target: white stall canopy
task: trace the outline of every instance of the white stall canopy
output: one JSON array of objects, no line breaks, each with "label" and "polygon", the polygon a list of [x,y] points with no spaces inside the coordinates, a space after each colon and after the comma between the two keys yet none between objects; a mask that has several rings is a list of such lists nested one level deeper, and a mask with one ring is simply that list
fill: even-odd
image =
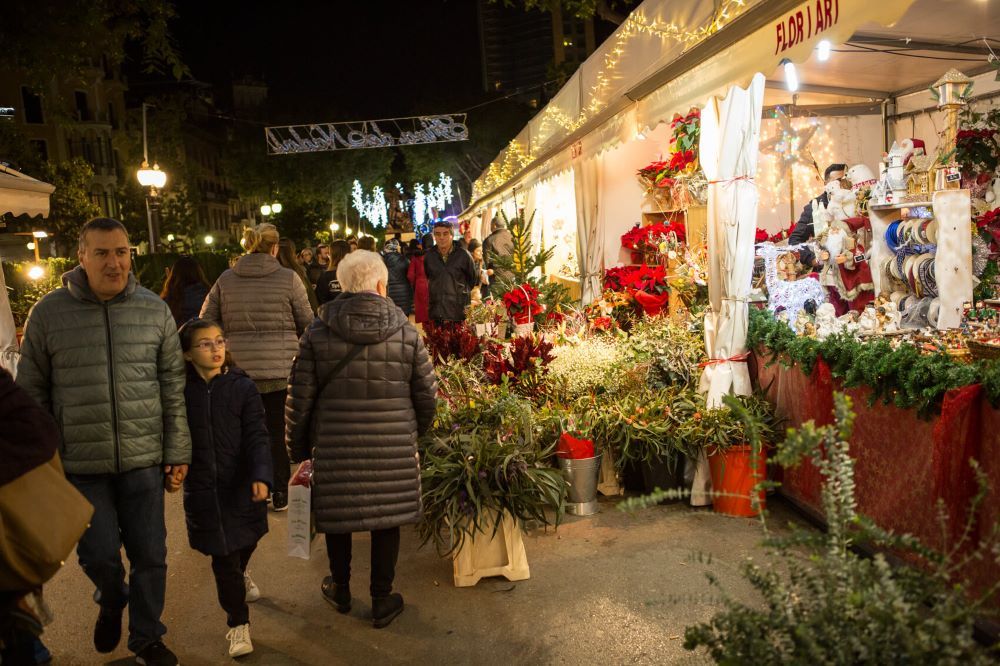
[{"label": "white stall canopy", "polygon": [[[477,180],[472,204],[462,217],[495,205],[515,187],[528,188],[539,180],[561,172],[621,142],[630,142],[646,130],[717,95],[724,96],[731,85],[746,87],[756,71],[769,76],[764,106],[794,103],[805,112],[832,115],[840,113],[883,113],[882,101],[923,90],[952,66],[971,75],[990,70],[988,36],[1000,35],[1000,0],[726,0],[714,3],[701,0],[645,0],[604,44],[586,61],[542,111],[518,135]],[[787,89],[781,64],[786,60],[796,63],[800,85],[795,97]],[[819,41],[828,40],[835,52],[826,62],[813,57]]]},{"label": "white stall canopy", "polygon": [[50,208],[50,196],[55,189],[53,185],[37,180],[8,167],[0,166],[0,215],[11,214],[15,216],[26,215],[30,217],[42,216],[47,218]]}]

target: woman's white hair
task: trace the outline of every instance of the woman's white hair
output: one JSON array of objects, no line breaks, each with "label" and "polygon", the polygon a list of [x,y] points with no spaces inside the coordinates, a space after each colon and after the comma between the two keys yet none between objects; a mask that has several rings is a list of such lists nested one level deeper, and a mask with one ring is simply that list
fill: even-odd
[{"label": "woman's white hair", "polygon": [[368,291],[377,291],[378,282],[388,286],[388,273],[385,263],[379,254],[365,250],[356,250],[343,258],[338,265],[336,270],[337,278],[343,291],[353,293]]}]

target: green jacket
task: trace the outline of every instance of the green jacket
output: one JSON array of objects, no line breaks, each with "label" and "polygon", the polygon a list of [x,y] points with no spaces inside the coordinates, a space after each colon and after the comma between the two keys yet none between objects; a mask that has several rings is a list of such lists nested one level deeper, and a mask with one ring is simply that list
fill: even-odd
[{"label": "green jacket", "polygon": [[101,303],[89,288],[84,270],[79,266],[63,276],[63,287],[46,295],[33,306],[26,324],[16,382],[54,415],[62,434],[61,455],[66,472],[77,474],[117,473],[163,464],[188,464],[192,454],[184,400],[185,370],[175,323],[168,306],[154,293],[138,285],[132,274],[124,291],[106,303]]}]

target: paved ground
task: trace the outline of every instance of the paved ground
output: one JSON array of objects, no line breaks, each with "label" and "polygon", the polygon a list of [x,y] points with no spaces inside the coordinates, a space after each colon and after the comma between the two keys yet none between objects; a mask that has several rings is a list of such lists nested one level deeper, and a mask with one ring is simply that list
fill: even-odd
[{"label": "paved ground", "polygon": [[[719,606],[717,593],[707,585],[704,573],[711,570],[733,596],[746,597],[749,591],[736,570],[743,557],[760,555],[760,526],[755,520],[731,518],[678,505],[659,507],[631,516],[618,512],[608,500],[596,516],[570,519],[556,531],[533,530],[525,539],[532,579],[516,583],[487,578],[471,589],[453,587],[451,561],[438,557],[431,546],[420,549],[414,530],[404,529],[396,581],[408,604],[403,614],[387,629],[373,630],[369,618],[367,537],[355,536],[352,614],[340,616],[319,595],[319,585],[327,567],[321,539],[316,539],[310,562],[285,556],[286,514],[271,514],[271,532],[262,542],[250,566],[265,598],[251,606],[252,634],[256,652],[240,661],[250,664],[434,663],[601,664],[638,663],[677,664],[705,663],[704,657],[685,652],[681,645],[684,626],[709,618]],[[168,496],[167,513],[169,557],[165,640],[185,664],[228,664],[225,615],[218,606],[208,558],[188,549],[179,494]],[[57,617],[44,636],[57,664],[132,664],[125,647],[108,656],[94,653],[90,636],[97,610],[90,597],[92,589],[73,558],[45,590]],[[792,514],[781,505],[771,507],[775,522],[787,523]]]}]

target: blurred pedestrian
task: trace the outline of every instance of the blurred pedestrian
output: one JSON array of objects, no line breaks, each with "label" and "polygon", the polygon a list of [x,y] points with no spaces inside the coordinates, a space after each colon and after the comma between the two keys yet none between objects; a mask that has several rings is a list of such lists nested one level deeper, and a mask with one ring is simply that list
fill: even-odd
[{"label": "blurred pedestrian", "polygon": [[289,463],[283,437],[284,407],[288,375],[297,347],[298,338],[314,317],[303,283],[294,271],[281,266],[276,258],[279,248],[279,233],[273,224],[264,223],[244,231],[244,243],[247,253],[239,259],[235,267],[224,272],[212,287],[202,309],[200,317],[221,323],[227,339],[227,349],[235,363],[253,379],[262,397],[270,436],[274,475],[272,506],[275,511],[287,510],[287,488],[290,475]]},{"label": "blurred pedestrian", "polygon": [[436,378],[420,335],[387,297],[388,272],[380,256],[360,249],[346,257],[338,266],[338,276],[345,293],[321,311],[321,315],[303,335],[290,378],[286,428],[290,454],[294,460],[314,459],[313,508],[317,531],[325,534],[331,575],[322,581],[322,596],[342,614],[351,611],[350,572],[353,532],[371,531],[371,574],[372,620],[376,629],[387,625],[404,610],[403,596],[392,592],[400,540],[400,526],[421,520],[420,474],[416,441],[433,422],[436,404]]},{"label": "blurred pedestrian", "polygon": [[465,309],[470,303],[471,290],[475,285],[478,279],[471,257],[468,252],[455,246],[451,224],[439,220],[433,226],[434,247],[425,253],[424,266],[429,286],[429,318],[436,324],[447,322],[461,322],[465,320]]},{"label": "blurred pedestrian", "polygon": [[319,276],[325,271],[329,269],[330,249],[326,244],[320,244],[316,247],[316,251],[310,264],[307,268],[307,273],[310,284],[315,287],[318,283]]},{"label": "blurred pedestrian", "polygon": [[408,270],[410,261],[401,254],[401,247],[399,241],[392,239],[385,244],[383,257],[388,273],[388,296],[403,312],[407,317],[413,312],[413,299],[412,288],[408,280]]},{"label": "blurred pedestrian", "polygon": [[187,364],[187,381],[185,392],[188,422],[192,438],[192,470],[184,482],[184,506],[189,542],[192,548],[211,557],[219,602],[227,616],[230,658],[252,653],[248,603],[260,599],[260,590],[246,569],[259,540],[268,532],[266,501],[273,477],[273,466],[263,404],[259,392],[249,376],[229,361],[222,329],[213,321],[195,318],[179,330],[181,347]]},{"label": "blurred pedestrian", "polygon": [[210,286],[201,265],[194,257],[185,255],[180,257],[168,270],[168,275],[160,294],[161,298],[167,303],[178,327],[188,320],[198,316],[203,302],[208,293]]},{"label": "blurred pedestrian", "polygon": [[347,237],[347,241],[351,252],[355,252],[358,248],[358,240],[354,235]]},{"label": "blurred pedestrian", "polygon": [[288,238],[281,238],[279,241],[279,248],[277,259],[282,266],[291,270],[296,273],[302,281],[306,289],[307,296],[314,313],[318,308],[318,303],[314,288],[310,281],[305,268],[301,265],[297,259],[295,242]]},{"label": "blurred pedestrian", "polygon": [[513,254],[514,244],[512,234],[507,228],[506,221],[501,217],[495,217],[491,223],[491,233],[483,242],[483,252],[486,269],[493,272],[489,274],[490,290],[494,298],[498,298],[502,295],[497,293],[500,289],[498,281],[509,280],[513,278],[510,272],[497,267],[497,257],[509,257]]},{"label": "blurred pedestrian", "polygon": [[298,257],[299,262],[302,267],[307,269],[312,262],[313,256],[313,250],[309,247],[305,247],[299,252]]},{"label": "blurred pedestrian", "polygon": [[320,306],[336,298],[342,291],[338,280],[336,271],[339,264],[350,252],[350,247],[345,240],[339,239],[333,242],[330,248],[330,269],[325,272],[320,276],[317,288],[317,298]]},{"label": "blurred pedestrian", "polygon": [[472,239],[469,244],[469,252],[472,257],[474,266],[478,279],[473,290],[480,291],[482,297],[488,296],[489,278],[493,271],[485,266],[484,256],[482,244],[478,239]]},{"label": "blurred pedestrian", "polygon": [[[161,622],[166,584],[166,529],[164,519],[164,490],[177,491],[187,473],[191,450],[183,396],[184,367],[174,319],[168,306],[154,293],[140,286],[131,272],[130,242],[123,223],[110,218],[95,218],[83,226],[79,239],[79,266],[62,276],[63,287],[44,296],[33,308],[27,321],[18,372],[18,384],[55,416],[61,430],[61,451],[67,478],[94,507],[94,516],[77,549],[81,566],[98,590],[94,597],[101,609],[95,626],[94,645],[99,653],[111,653],[120,642],[122,613],[129,606],[129,648],[143,664],[177,664],[176,656],[160,640],[167,630]],[[127,586],[120,550],[124,544],[130,566]]]},{"label": "blurred pedestrian", "polygon": [[433,245],[433,234],[426,234],[422,240],[422,244],[411,259],[407,274],[409,282],[413,290],[413,309],[414,321],[421,329],[423,324],[429,321],[429,287],[424,264],[426,253]]},{"label": "blurred pedestrian", "polygon": [[355,249],[360,249],[368,251],[375,252],[376,250],[376,241],[374,237],[370,236],[364,236],[359,238],[357,242],[357,248]]}]

